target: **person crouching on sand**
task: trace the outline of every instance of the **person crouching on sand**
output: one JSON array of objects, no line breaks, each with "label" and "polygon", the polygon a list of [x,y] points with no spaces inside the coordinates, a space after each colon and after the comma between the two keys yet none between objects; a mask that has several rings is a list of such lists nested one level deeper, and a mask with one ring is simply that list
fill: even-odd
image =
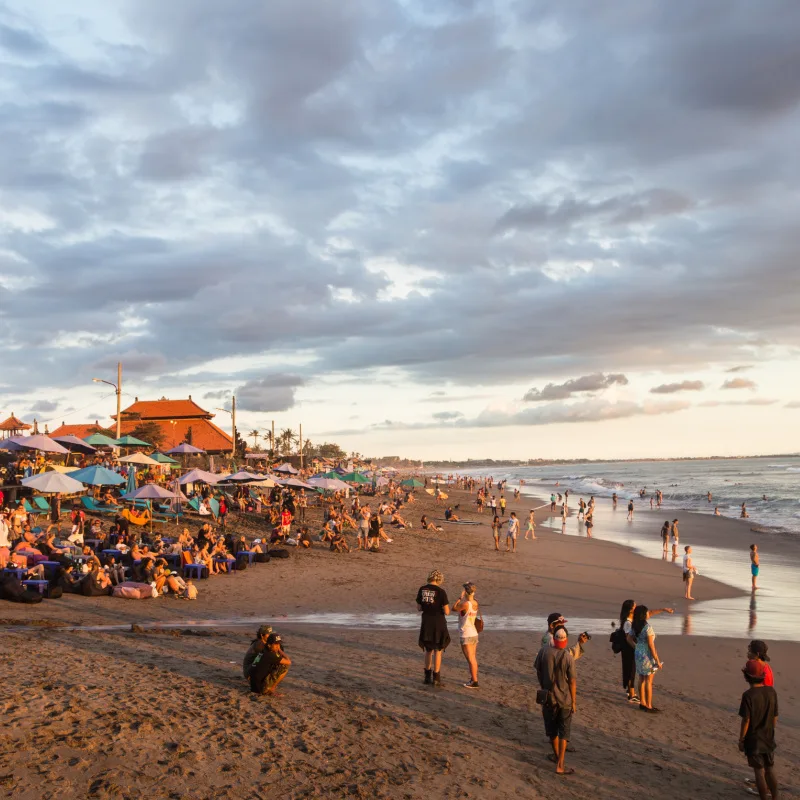
[{"label": "person crouching on sand", "polygon": [[447,625],[446,617],[451,612],[446,591],[441,586],[445,578],[437,568],[428,575],[428,583],[419,588],[416,599],[417,607],[422,616],[418,642],[420,648],[424,650],[425,684],[441,685],[441,668],[442,654],[451,641]]},{"label": "person crouching on sand", "polygon": [[249,680],[251,668],[256,657],[261,654],[266,646],[267,639],[273,630],[271,626],[267,625],[263,625],[258,628],[256,636],[252,641],[243,659],[243,677],[247,680]]},{"label": "person crouching on sand", "polygon": [[478,615],[478,603],[474,598],[476,587],[474,583],[468,582],[463,585],[462,594],[454,605],[453,610],[459,613],[458,623],[461,648],[469,666],[470,680],[464,684],[464,688],[475,689],[479,688],[478,677],[478,664],[476,654],[479,636],[475,623]]},{"label": "person crouching on sand", "polygon": [[291,665],[291,661],[282,649],[282,638],[277,633],[270,633],[266,640],[264,648],[254,659],[249,673],[250,687],[253,692],[263,695],[274,695],[278,686],[286,676]]}]

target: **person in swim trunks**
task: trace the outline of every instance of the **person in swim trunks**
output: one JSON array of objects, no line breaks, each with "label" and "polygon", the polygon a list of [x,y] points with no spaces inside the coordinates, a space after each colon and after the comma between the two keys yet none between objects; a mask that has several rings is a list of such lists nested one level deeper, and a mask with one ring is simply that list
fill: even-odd
[{"label": "person in swim trunks", "polygon": [[759,574],[760,560],[758,552],[758,548],[756,544],[751,544],[750,549],[751,571],[752,590],[754,591],[758,589],[757,582],[757,578]]}]

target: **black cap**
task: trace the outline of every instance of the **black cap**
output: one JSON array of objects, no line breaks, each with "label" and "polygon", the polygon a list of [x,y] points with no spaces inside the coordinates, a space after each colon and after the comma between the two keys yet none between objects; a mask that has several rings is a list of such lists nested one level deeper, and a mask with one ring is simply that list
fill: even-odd
[{"label": "black cap", "polygon": [[757,656],[764,661],[769,662],[771,658],[767,655],[768,645],[762,640],[754,640],[750,642],[749,647],[750,652]]},{"label": "black cap", "polygon": [[278,644],[282,644],[282,639],[280,635],[276,633],[270,633],[267,639],[267,645]]},{"label": "black cap", "polygon": [[567,620],[563,618],[563,615],[559,612],[554,612],[549,615],[547,619],[548,625],[551,625],[557,621],[567,622]]}]

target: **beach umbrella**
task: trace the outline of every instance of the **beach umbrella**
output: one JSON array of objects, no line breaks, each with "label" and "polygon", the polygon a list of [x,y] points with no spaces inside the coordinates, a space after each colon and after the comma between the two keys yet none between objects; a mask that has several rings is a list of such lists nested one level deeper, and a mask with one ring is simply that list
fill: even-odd
[{"label": "beach umbrella", "polygon": [[277,485],[276,481],[268,477],[264,477],[259,480],[251,483],[249,485],[254,487],[263,488],[273,488]]},{"label": "beach umbrella", "polygon": [[[170,500],[181,499],[182,495],[174,491],[169,490],[155,484],[146,484],[131,492],[122,495],[122,499],[130,501],[139,500],[145,500],[150,501],[155,499],[162,500]],[[150,509],[150,530],[152,534],[152,508],[150,503],[147,504]]]},{"label": "beach umbrella", "polygon": [[114,439],[103,434],[95,433],[87,437],[85,437],[83,441],[90,445],[97,447],[118,447]]},{"label": "beach umbrella", "polygon": [[424,488],[424,483],[414,478],[403,480],[400,484],[400,486],[406,488]]},{"label": "beach umbrella", "polygon": [[307,482],[315,488],[323,489],[325,491],[336,491],[349,490],[351,486],[335,478],[331,478],[316,476],[312,478]]},{"label": "beach umbrella", "polygon": [[299,488],[311,490],[316,490],[317,486],[310,484],[295,478],[291,477],[289,478],[280,480],[281,485],[285,487]]},{"label": "beach umbrella", "polygon": [[100,486],[115,486],[125,483],[125,479],[118,473],[101,466],[95,465],[71,472],[69,476],[87,485]]},{"label": "beach umbrella", "polygon": [[58,442],[45,435],[39,434],[28,436],[24,436],[12,437],[0,443],[0,447],[11,450],[32,450],[60,454],[68,454],[69,450]]},{"label": "beach umbrella", "polygon": [[136,478],[136,469],[133,465],[129,467],[127,479],[126,484],[126,493],[131,493],[135,491],[137,487]]},{"label": "beach umbrella", "polygon": [[163,454],[159,452],[155,452],[149,455],[152,459],[158,461],[160,464],[170,466],[179,465],[177,464],[181,463],[176,460],[171,458],[167,455]]},{"label": "beach umbrella", "polygon": [[129,456],[126,456],[118,459],[120,462],[146,466],[159,466],[159,462],[144,454],[140,453],[136,453]]},{"label": "beach umbrella", "polygon": [[37,474],[29,477],[22,480],[22,485],[43,494],[73,494],[86,491],[84,485],[67,474],[52,471]]},{"label": "beach umbrella", "polygon": [[178,479],[178,483],[181,485],[198,482],[198,483],[215,484],[221,479],[220,475],[200,469],[193,469]]},{"label": "beach umbrella", "polygon": [[166,451],[167,454],[174,455],[179,454],[183,455],[192,454],[205,454],[205,451],[188,443],[184,442],[171,449]]},{"label": "beach umbrella", "polygon": [[72,452],[76,452],[86,454],[90,454],[96,452],[96,448],[77,437],[73,435],[66,435],[62,436],[53,436],[53,440],[61,444]]},{"label": "beach umbrella", "polygon": [[365,484],[370,482],[370,480],[362,474],[357,472],[350,472],[352,473],[347,473],[341,476],[340,480],[350,483]]},{"label": "beach umbrella", "polygon": [[223,482],[246,483],[263,480],[264,476],[241,470],[233,474],[227,476],[222,479]]},{"label": "beach umbrella", "polygon": [[130,435],[125,435],[113,442],[118,446],[125,447],[149,447],[153,445]]},{"label": "beach umbrella", "polygon": [[297,470],[288,463],[284,463],[273,469],[272,471],[276,473],[295,475],[300,472]]}]

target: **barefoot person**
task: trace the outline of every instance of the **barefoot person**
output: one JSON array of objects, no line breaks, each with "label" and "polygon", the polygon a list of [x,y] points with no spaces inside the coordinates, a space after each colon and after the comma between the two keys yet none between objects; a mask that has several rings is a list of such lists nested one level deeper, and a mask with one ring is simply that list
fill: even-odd
[{"label": "barefoot person", "polygon": [[627,517],[627,521],[633,521],[634,517],[634,504],[632,499],[628,502],[627,510],[628,512]]},{"label": "barefoot person", "polygon": [[670,533],[670,524],[668,520],[666,520],[663,525],[661,530],[662,546],[662,556],[665,560],[668,554]]},{"label": "barefoot person", "polygon": [[672,544],[672,552],[673,560],[677,558],[679,542],[680,540],[678,524],[678,519],[673,519],[671,528]]},{"label": "barefoot person", "polygon": [[506,544],[506,552],[509,552],[509,544],[511,543],[513,547],[512,552],[516,553],[516,544],[519,531],[519,521],[515,512],[511,512],[507,525]]},{"label": "barefoot person", "polygon": [[253,692],[264,695],[274,695],[278,686],[286,676],[292,661],[287,657],[282,648],[282,638],[277,633],[270,633],[267,637],[264,648],[261,653],[255,656],[249,674],[250,685]]},{"label": "barefoot person", "polygon": [[535,530],[536,526],[535,517],[535,510],[530,510],[524,539],[525,537],[526,541],[529,537],[529,533],[531,539],[536,539]]},{"label": "barefoot person", "polygon": [[[622,664],[622,684],[629,702],[636,703],[641,701],[636,694],[635,683],[636,672],[635,655],[635,646],[631,645],[629,637],[633,637],[632,623],[636,604],[634,600],[630,599],[623,602],[620,613],[620,627],[626,640],[620,642],[621,647],[620,652]],[[674,608],[660,608],[649,612],[649,617],[664,613],[673,614]]]},{"label": "barefoot person", "polygon": [[550,741],[553,751],[549,758],[556,763],[556,773],[561,774],[573,774],[575,769],[565,767],[565,756],[570,735],[571,719],[576,710],[576,693],[577,689],[576,672],[573,656],[567,648],[568,636],[565,628],[557,627],[553,634],[553,645],[544,645],[537,654],[534,665],[541,690],[547,694],[542,705],[542,711],[546,735]]},{"label": "barefoot person", "polygon": [[760,560],[758,552],[758,548],[756,544],[751,544],[750,549],[751,571],[751,578],[752,590],[754,591],[758,589],[757,582],[757,578],[759,574],[759,570]]},{"label": "barefoot person", "polygon": [[499,516],[495,515],[491,526],[494,542],[495,547],[495,551],[500,551],[499,543],[501,523]]},{"label": "barefoot person", "polygon": [[650,613],[646,606],[639,605],[635,607],[631,628],[631,634],[628,638],[628,642],[635,650],[634,655],[639,685],[640,710],[652,713],[658,713],[659,709],[653,707],[652,703],[653,691],[653,681],[655,672],[664,667],[656,651],[655,642],[656,634],[649,622]]},{"label": "barefoot person", "polygon": [[474,583],[468,582],[463,585],[461,595],[454,605],[453,610],[459,613],[458,622],[461,649],[469,665],[470,679],[467,683],[463,684],[465,688],[474,689],[479,688],[478,677],[478,664],[476,654],[479,636],[475,624],[478,614],[478,603],[474,598],[476,587]]},{"label": "barefoot person", "polygon": [[436,568],[428,575],[428,583],[419,588],[416,599],[417,607],[422,616],[418,643],[420,648],[424,650],[425,684],[441,685],[441,668],[442,654],[451,641],[447,625],[446,617],[450,612],[449,600],[445,591],[441,586],[445,576]]},{"label": "barefoot person", "polygon": [[744,676],[749,685],[749,689],[743,693],[739,710],[741,721],[738,746],[747,758],[748,764],[754,769],[756,792],[762,800],[766,800],[770,796],[775,800],[779,797],[777,778],[774,771],[775,727],[778,717],[778,697],[774,688],[765,685],[765,662],[754,660],[748,660],[743,670]]},{"label": "barefoot person", "polygon": [[685,554],[683,558],[683,563],[682,567],[683,571],[683,579],[686,584],[685,599],[695,600],[691,593],[692,585],[697,572],[694,566],[691,554],[693,549],[688,544],[685,548]]}]

